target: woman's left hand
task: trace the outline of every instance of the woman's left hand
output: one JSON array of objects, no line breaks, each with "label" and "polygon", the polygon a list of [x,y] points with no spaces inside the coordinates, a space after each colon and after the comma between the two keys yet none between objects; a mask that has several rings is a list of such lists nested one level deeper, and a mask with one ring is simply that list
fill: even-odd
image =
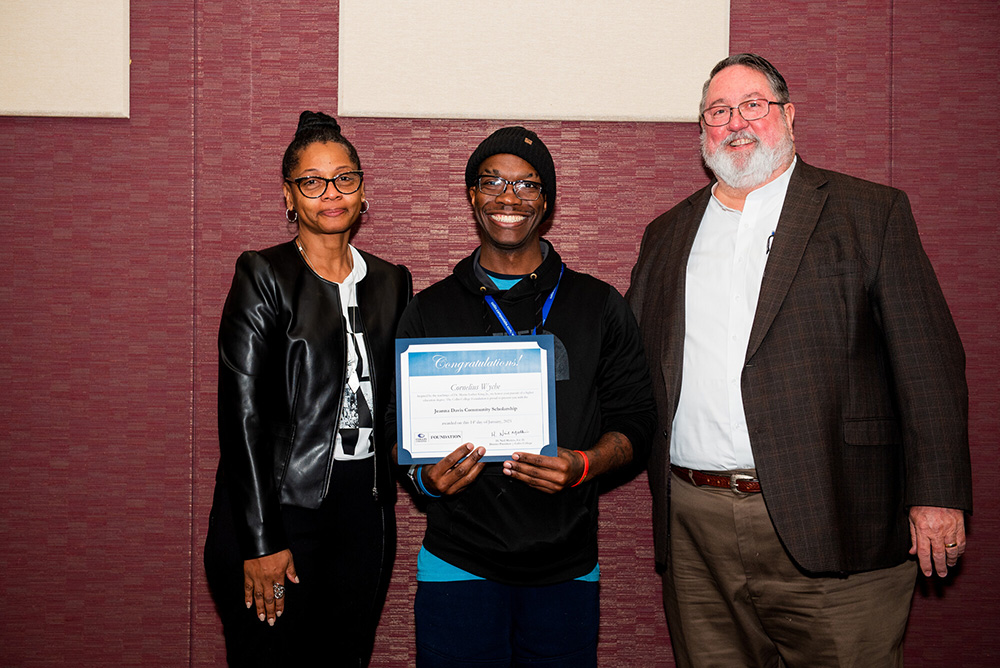
[{"label": "woman's left hand", "polygon": [[262,622],[266,620],[269,625],[273,626],[277,617],[281,616],[284,606],[284,589],[286,576],[291,582],[298,583],[291,551],[286,549],[279,552],[261,557],[244,561],[244,576],[245,602],[247,609],[255,604],[258,617]]}]

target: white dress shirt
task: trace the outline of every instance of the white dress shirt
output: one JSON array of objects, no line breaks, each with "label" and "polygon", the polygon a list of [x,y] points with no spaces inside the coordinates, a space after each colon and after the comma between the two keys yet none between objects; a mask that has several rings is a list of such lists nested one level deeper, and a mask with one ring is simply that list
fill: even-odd
[{"label": "white dress shirt", "polygon": [[772,243],[781,243],[777,225],[795,160],[780,177],[747,195],[742,212],[724,206],[713,194],[697,232],[686,269],[685,330],[681,391],[672,429],[670,452],[671,462],[682,467],[708,471],[722,471],[754,468],[754,460],[747,428],[741,389],[741,376],[765,267]]}]

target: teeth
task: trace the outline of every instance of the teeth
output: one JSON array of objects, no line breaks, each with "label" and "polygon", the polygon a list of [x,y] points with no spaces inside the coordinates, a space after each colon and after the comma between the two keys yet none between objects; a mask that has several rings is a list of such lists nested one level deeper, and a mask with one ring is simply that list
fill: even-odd
[{"label": "teeth", "polygon": [[516,223],[522,220],[527,217],[525,215],[509,214],[493,214],[491,217],[498,222],[504,224],[511,224]]},{"label": "teeth", "polygon": [[740,146],[748,144],[753,143],[754,140],[747,138],[742,138],[734,140],[729,144],[732,146]]}]

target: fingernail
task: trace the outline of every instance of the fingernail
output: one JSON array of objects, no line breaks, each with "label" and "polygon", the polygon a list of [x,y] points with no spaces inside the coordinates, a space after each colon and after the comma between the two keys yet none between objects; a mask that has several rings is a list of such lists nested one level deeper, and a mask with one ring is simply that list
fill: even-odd
[{"label": "fingernail", "polygon": [[276,610],[276,616],[279,617],[281,616],[283,611],[282,610],[278,610],[277,612]]},{"label": "fingernail", "polygon": [[268,621],[269,626],[273,626],[275,622],[275,619],[273,618],[269,618]]},{"label": "fingernail", "polygon": [[252,601],[245,601],[246,607],[249,609],[251,607],[252,603]]},{"label": "fingernail", "polygon": [[261,612],[258,616],[259,620],[263,622],[264,620],[265,622],[265,615],[262,613]]}]

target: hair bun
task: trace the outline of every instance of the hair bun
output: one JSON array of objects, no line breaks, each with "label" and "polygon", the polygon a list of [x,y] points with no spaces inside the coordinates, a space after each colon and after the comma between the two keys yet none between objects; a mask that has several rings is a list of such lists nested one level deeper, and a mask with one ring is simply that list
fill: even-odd
[{"label": "hair bun", "polygon": [[340,127],[336,119],[322,112],[314,112],[306,110],[300,113],[296,134],[306,130],[316,128],[332,128],[335,132],[340,133]]}]

